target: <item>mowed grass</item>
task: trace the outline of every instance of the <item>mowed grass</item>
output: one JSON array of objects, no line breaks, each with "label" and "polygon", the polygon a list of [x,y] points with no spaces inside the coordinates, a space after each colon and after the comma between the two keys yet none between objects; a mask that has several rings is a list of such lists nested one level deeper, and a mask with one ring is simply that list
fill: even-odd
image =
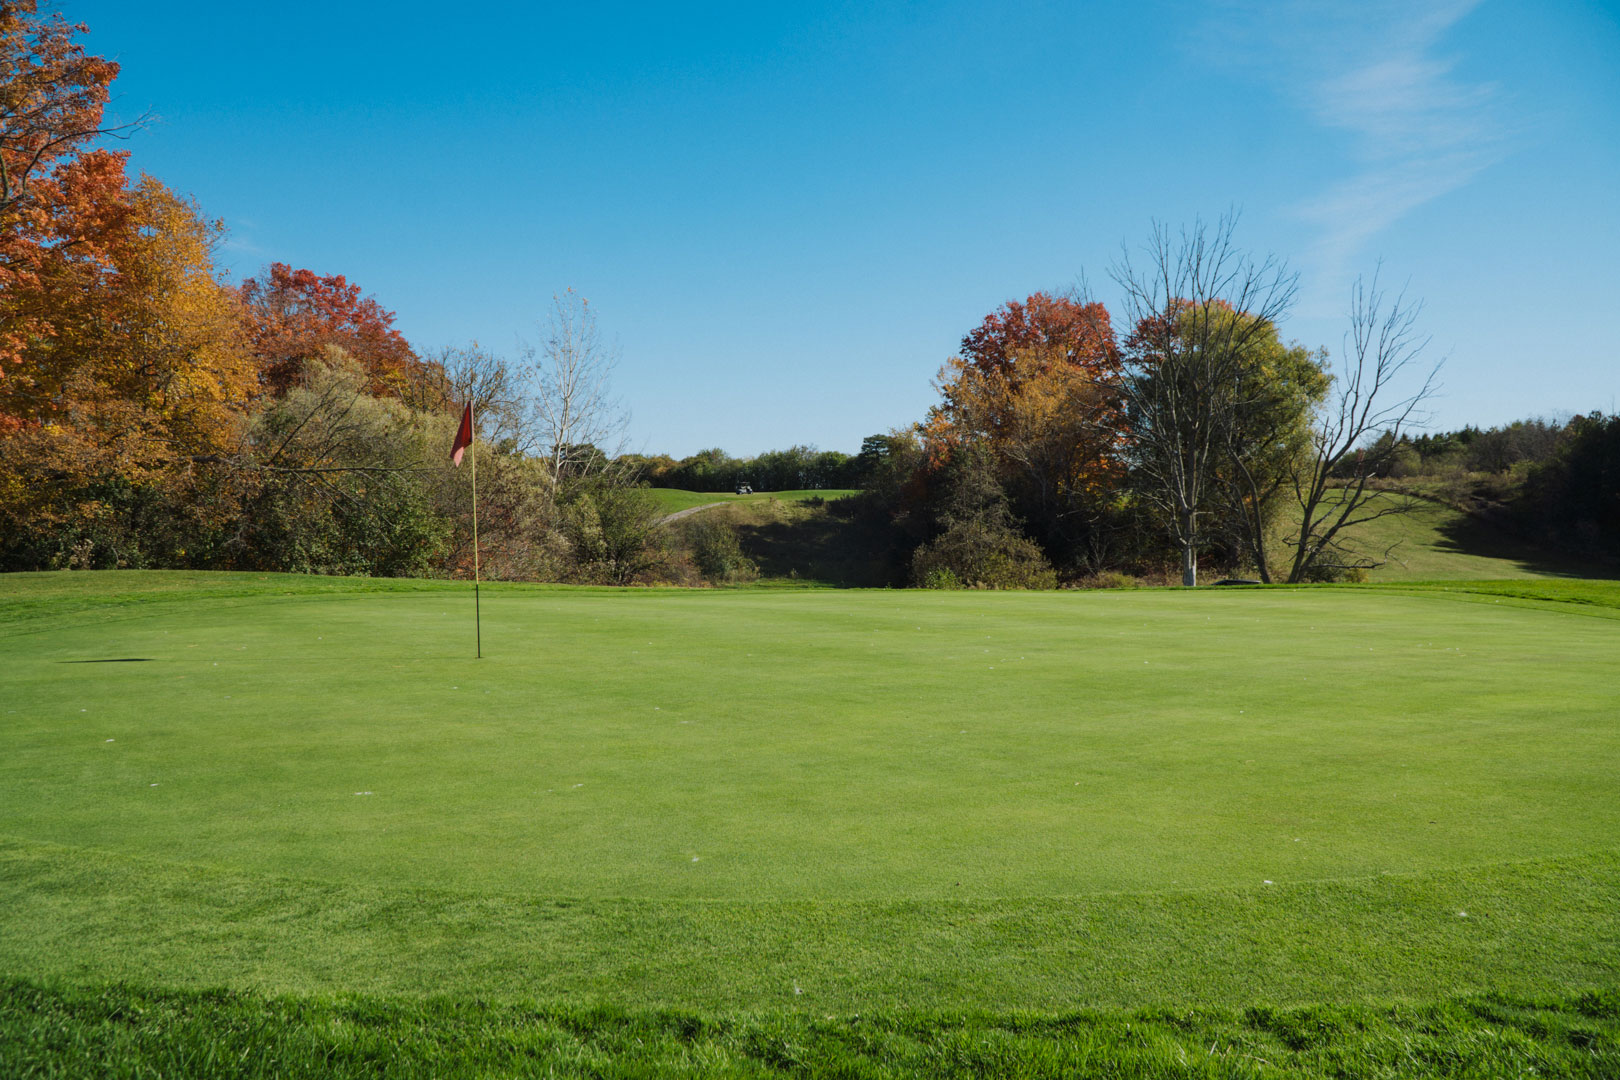
[{"label": "mowed grass", "polygon": [[696,492],[679,489],[649,488],[649,492],[661,508],[670,513],[694,507],[715,504],[741,504],[777,502],[800,502],[817,498],[830,500],[859,493],[850,489],[810,489],[767,492],[761,491],[746,495],[738,495],[733,492]]},{"label": "mowed grass", "polygon": [[1437,501],[1392,493],[1376,493],[1365,508],[1372,512],[1400,507],[1403,511],[1370,520],[1346,530],[1346,537],[1355,551],[1383,562],[1369,573],[1369,580],[1377,583],[1468,580],[1545,579],[1620,576],[1620,568],[1596,564],[1561,554]]},{"label": "mowed grass", "polygon": [[[470,597],[461,585],[247,575],[85,574],[0,577],[0,968],[28,1015],[101,1007],[28,989],[39,984],[229,987],[246,994],[433,996],[710,1016],[847,1017],[883,1009],[931,1031],[913,1063],[961,1016],[1120,1010],[1102,1044],[1142,1009],[1229,1009],[1209,1023],[1243,1026],[1244,1009],[1346,1008],[1376,1029],[1382,1001],[1427,1001],[1447,1017],[1490,992],[1558,1012],[1620,980],[1619,620],[1620,589],[1605,583],[1397,588],[1093,592],[1052,594],[604,590],[502,585],[484,591],[484,660],[471,659]],[[1614,1064],[1612,1007],[1584,1045]],[[720,1036],[669,1050],[675,1061],[727,1050]],[[405,1030],[420,1026],[413,1006],[377,1006]],[[1002,1038],[1003,1021],[978,1021],[973,1045]],[[823,1038],[800,1020],[785,1020],[788,1042]]]},{"label": "mowed grass", "polygon": [[276,874],[574,896],[738,900],[1004,897],[1227,886],[1420,871],[1590,850],[1620,835],[1614,671],[1620,628],[1538,611],[1496,610],[1365,591],[943,595],[873,592],[820,595],[514,588],[484,590],[484,660],[473,661],[469,589],[439,586],[415,591],[157,602],[111,624],[21,630],[0,640],[8,677],[6,835]]}]

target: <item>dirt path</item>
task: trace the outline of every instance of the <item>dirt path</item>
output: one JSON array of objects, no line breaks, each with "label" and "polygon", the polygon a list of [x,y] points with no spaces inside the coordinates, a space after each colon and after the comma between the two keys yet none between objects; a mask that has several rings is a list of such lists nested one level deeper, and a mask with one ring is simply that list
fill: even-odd
[{"label": "dirt path", "polygon": [[660,519],[659,524],[667,524],[709,508],[728,504],[724,502],[715,502],[687,508],[668,515]]}]

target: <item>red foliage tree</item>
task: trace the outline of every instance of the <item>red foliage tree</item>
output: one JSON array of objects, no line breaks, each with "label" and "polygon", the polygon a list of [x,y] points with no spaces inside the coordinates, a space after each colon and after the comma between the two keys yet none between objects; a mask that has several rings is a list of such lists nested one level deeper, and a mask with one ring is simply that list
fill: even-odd
[{"label": "red foliage tree", "polygon": [[[87,28],[66,22],[60,15],[40,17],[36,0],[0,0],[0,297],[14,290],[37,288],[44,245],[65,239],[51,221],[51,207],[34,192],[35,180],[56,166],[72,164],[78,152],[96,136],[107,133],[102,126],[103,111],[119,67],[117,63],[85,54],[74,38]],[[16,366],[29,342],[49,328],[18,314],[0,301],[0,381]],[[15,419],[0,415],[0,432],[15,426]]]},{"label": "red foliage tree", "polygon": [[278,396],[299,381],[307,361],[319,355],[325,346],[338,346],[358,361],[369,377],[371,393],[398,397],[409,385],[411,372],[420,362],[406,340],[393,326],[395,315],[341,275],[318,275],[307,269],[294,269],[283,263],[272,263],[264,280],[246,279],[240,287],[251,349],[259,361],[261,385]]},{"label": "red foliage tree", "polygon": [[1018,379],[1018,357],[1038,357],[1040,365],[1063,362],[1098,380],[1111,374],[1119,358],[1108,312],[1101,303],[1037,292],[1023,302],[1009,301],[961,339],[962,360],[983,374]]},{"label": "red foliage tree", "polygon": [[961,356],[952,357],[940,373],[941,404],[933,408],[924,425],[937,462],[949,454],[949,447],[962,439],[987,436],[997,443],[1004,436],[1009,405],[1035,383],[1082,381],[1101,388],[1112,381],[1121,358],[1107,311],[1101,303],[1037,292],[1024,301],[1011,300],[990,314],[961,340]]},{"label": "red foliage tree", "polygon": [[86,55],[74,36],[87,30],[83,24],[69,24],[58,14],[45,19],[37,14],[37,0],[0,0],[0,214],[7,212],[26,197],[29,179],[105,132],[101,124],[109,89],[119,70],[118,63]]}]

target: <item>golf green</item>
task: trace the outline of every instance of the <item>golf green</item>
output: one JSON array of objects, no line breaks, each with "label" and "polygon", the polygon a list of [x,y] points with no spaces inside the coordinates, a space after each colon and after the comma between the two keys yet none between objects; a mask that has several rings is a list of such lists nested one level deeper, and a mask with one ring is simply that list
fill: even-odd
[{"label": "golf green", "polygon": [[[338,888],[404,905],[422,890],[555,904],[700,903],[796,905],[837,922],[845,904],[966,904],[969,912],[1117,897],[1120,912],[1149,898],[1217,891],[1228,906],[1271,894],[1294,897],[1277,931],[1308,947],[1313,912],[1356,908],[1380,879],[1479,874],[1540,859],[1567,868],[1598,856],[1606,898],[1620,823],[1620,620],[1513,604],[1351,589],[1012,593],[607,590],[508,586],[483,591],[483,659],[475,659],[470,588],[444,583],[301,582],[274,577],[105,575],[96,588],[43,574],[2,581],[0,831],[13,858],[11,914],[38,933],[72,919],[81,895],[145,889],[150,919],[165,910],[150,882],[219,874],[218,893]],[[249,978],[256,985],[427,989],[433,980],[310,975]],[[643,1001],[732,1001],[599,973],[593,991]],[[1031,982],[980,1004],[1045,1003],[1056,993],[1049,974]],[[921,956],[901,917],[874,948]],[[42,954],[0,945],[0,967],[30,974]],[[326,925],[304,942],[366,950]],[[632,937],[730,932],[619,926]],[[119,941],[150,948],[152,929],[123,929]],[[1466,919],[1448,895],[1433,902],[1446,919]],[[1520,925],[1523,943],[1566,931]],[[493,920],[535,930],[517,907]],[[592,940],[617,933],[601,915]],[[197,979],[220,977],[199,957]],[[960,985],[944,996],[974,1003]]]}]

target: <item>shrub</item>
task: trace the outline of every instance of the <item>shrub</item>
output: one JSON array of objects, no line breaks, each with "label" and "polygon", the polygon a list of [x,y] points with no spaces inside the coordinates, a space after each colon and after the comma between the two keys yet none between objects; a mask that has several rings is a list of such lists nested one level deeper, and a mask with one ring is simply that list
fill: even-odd
[{"label": "shrub", "polygon": [[1344,565],[1328,563],[1313,563],[1306,570],[1305,581],[1316,583],[1361,583],[1367,581],[1369,573],[1368,568],[1362,566]]},{"label": "shrub", "polygon": [[737,583],[755,580],[759,575],[758,565],[742,552],[735,525],[725,507],[696,514],[686,519],[683,534],[697,568],[706,580],[716,583]]},{"label": "shrub", "polygon": [[247,506],[232,561],[243,567],[306,573],[406,576],[423,574],[437,564],[449,547],[451,523],[435,511],[430,491],[419,475],[419,464],[430,451],[409,410],[396,401],[375,399],[365,392],[365,375],[353,360],[333,349],[321,362],[309,364],[305,381],[256,415],[249,428],[249,447],[263,481]]},{"label": "shrub", "polygon": [[661,571],[671,560],[667,531],[660,527],[663,511],[646,489],[599,484],[575,490],[561,508],[560,524],[573,552],[575,579],[582,582],[621,585],[663,581]]},{"label": "shrub", "polygon": [[918,548],[913,557],[912,581],[919,586],[938,588],[952,586],[929,583],[946,581],[942,571],[964,587],[1051,589],[1057,586],[1056,574],[1037,545],[1006,528],[981,520],[956,521],[941,535]]},{"label": "shrub", "polygon": [[1132,589],[1140,587],[1142,583],[1138,578],[1130,574],[1116,571],[1102,571],[1089,576],[1077,579],[1073,582],[1074,587],[1090,589]]}]

